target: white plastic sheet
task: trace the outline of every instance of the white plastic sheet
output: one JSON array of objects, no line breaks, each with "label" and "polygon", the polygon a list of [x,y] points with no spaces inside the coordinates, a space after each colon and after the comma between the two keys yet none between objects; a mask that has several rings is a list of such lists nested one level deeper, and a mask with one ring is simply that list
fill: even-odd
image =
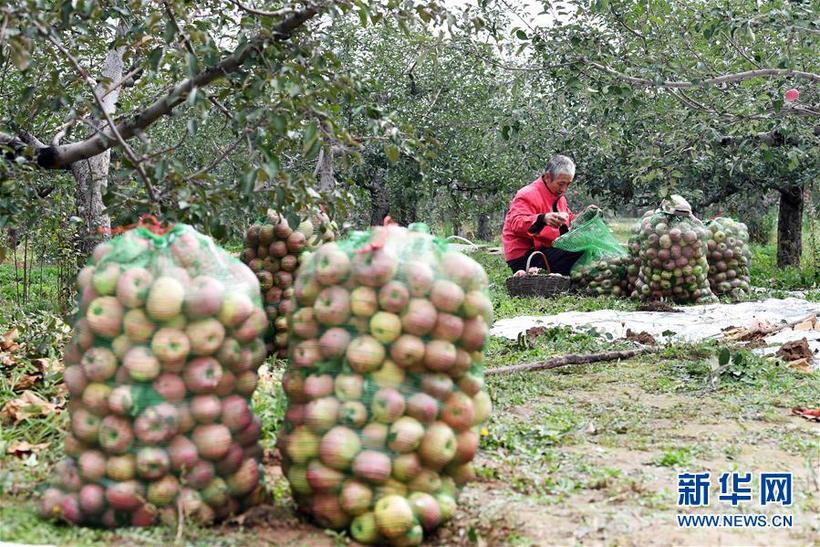
[{"label": "white plastic sheet", "polygon": [[[589,312],[565,312],[549,316],[523,316],[495,321],[490,335],[516,340],[519,334],[534,326],[547,326],[568,325],[577,329],[593,328],[602,334],[609,333],[616,338],[624,337],[629,328],[636,333],[643,331],[649,333],[659,341],[680,341],[695,342],[710,338],[720,338],[724,330],[731,327],[751,327],[762,322],[777,326],[800,320],[813,314],[820,316],[820,304],[797,298],[776,299],[772,298],[756,302],[746,302],[735,304],[714,304],[679,307],[680,312],[655,312],[604,310]],[[817,354],[820,350],[820,330],[802,331],[784,330],[764,339],[768,346],[760,351],[765,354],[774,353],[779,346],[788,341],[806,338],[817,360]]]}]

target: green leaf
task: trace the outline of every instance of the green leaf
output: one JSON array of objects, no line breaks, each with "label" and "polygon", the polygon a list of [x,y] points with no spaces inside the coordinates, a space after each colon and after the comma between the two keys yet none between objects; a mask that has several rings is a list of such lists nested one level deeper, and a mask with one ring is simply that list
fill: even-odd
[{"label": "green leaf", "polygon": [[317,126],[315,122],[311,121],[304,129],[303,138],[303,154],[307,154],[313,147],[316,143],[318,138],[317,130]]},{"label": "green leaf", "polygon": [[384,150],[386,155],[389,162],[394,165],[398,162],[400,155],[400,150],[395,144],[389,143],[384,146]]},{"label": "green leaf", "polygon": [[516,36],[521,40],[525,40],[529,39],[527,34],[524,30],[520,29],[519,28],[516,32]]},{"label": "green leaf", "polygon": [[163,39],[166,44],[170,44],[175,41],[176,35],[178,31],[178,27],[176,25],[173,20],[169,19],[166,23],[163,33]]},{"label": "green leaf", "polygon": [[156,72],[162,59],[164,50],[162,47],[157,47],[152,50],[149,54],[148,59],[148,63],[151,70],[152,71]]},{"label": "green leaf", "polygon": [[729,350],[726,348],[722,348],[718,355],[718,362],[720,366],[724,366],[729,363],[731,355]]}]

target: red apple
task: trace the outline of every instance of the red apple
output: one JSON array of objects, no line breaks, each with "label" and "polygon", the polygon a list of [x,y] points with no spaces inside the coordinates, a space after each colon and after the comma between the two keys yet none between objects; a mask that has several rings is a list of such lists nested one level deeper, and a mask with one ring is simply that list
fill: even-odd
[{"label": "red apple", "polygon": [[413,417],[425,425],[434,421],[438,415],[439,407],[439,402],[431,396],[425,393],[420,393],[415,394],[408,398],[406,411],[407,415]]},{"label": "red apple", "polygon": [[442,513],[437,500],[431,495],[425,492],[414,492],[408,497],[408,501],[413,509],[415,515],[424,530],[430,531],[437,527],[443,520]]},{"label": "red apple", "polygon": [[456,362],[457,356],[456,348],[452,343],[445,340],[432,340],[427,343],[424,359],[424,364],[428,369],[441,372],[450,370]]},{"label": "red apple", "polygon": [[131,342],[138,343],[144,343],[151,339],[153,334],[156,329],[156,325],[150,320],[142,309],[132,309],[125,313],[123,320],[123,330]]},{"label": "red apple", "polygon": [[355,475],[360,478],[375,483],[382,483],[389,478],[391,471],[391,462],[390,458],[387,454],[373,450],[368,449],[359,452],[353,461],[352,469]]},{"label": "red apple", "polygon": [[62,491],[57,488],[51,487],[45,490],[42,495],[38,507],[38,513],[42,519],[51,519],[59,517],[62,512],[61,504],[65,495]]},{"label": "red apple", "polygon": [[370,409],[374,420],[383,423],[393,423],[404,414],[405,406],[405,400],[399,391],[393,388],[384,388],[377,391],[373,397]]},{"label": "red apple", "polygon": [[188,317],[193,319],[209,317],[218,314],[222,306],[225,293],[225,286],[218,280],[208,276],[198,276],[193,279],[187,290],[184,303],[184,309]]},{"label": "red apple", "polygon": [[145,409],[137,418],[134,423],[134,433],[141,442],[148,445],[158,444],[167,441],[178,433],[178,412],[177,408],[169,403],[163,402]]},{"label": "red apple", "polygon": [[185,294],[185,290],[183,284],[175,278],[167,276],[163,276],[156,279],[150,289],[148,295],[146,303],[146,309],[150,317],[159,321],[163,321],[171,319],[181,312]]},{"label": "red apple", "polygon": [[215,468],[217,473],[223,476],[227,476],[236,472],[240,467],[245,456],[245,453],[243,447],[237,443],[232,443],[225,457],[224,457],[216,463]]},{"label": "red apple", "polygon": [[479,443],[479,435],[477,429],[473,428],[459,432],[456,436],[457,445],[456,449],[456,453],[452,461],[453,464],[464,464],[472,461],[478,449]]},{"label": "red apple", "polygon": [[249,318],[254,309],[254,305],[251,299],[245,294],[241,292],[229,291],[224,295],[218,317],[221,322],[227,327],[235,327],[241,324]]},{"label": "red apple", "polygon": [[421,462],[417,454],[413,452],[409,452],[393,457],[392,476],[397,480],[403,482],[408,482],[415,478],[421,471]]},{"label": "red apple", "polygon": [[133,407],[132,386],[127,384],[114,387],[108,399],[108,407],[110,411],[123,416],[128,415]]},{"label": "red apple", "polygon": [[263,309],[259,308],[255,308],[247,319],[238,327],[233,331],[233,337],[241,343],[249,343],[264,333],[268,327],[268,323],[267,316]]},{"label": "red apple", "polygon": [[208,318],[189,323],[185,331],[189,340],[192,354],[201,356],[213,354],[219,349],[223,342],[225,337],[225,328],[219,321],[213,318]]},{"label": "red apple", "polygon": [[280,270],[274,274],[274,284],[280,288],[285,289],[291,287],[293,283],[293,274],[286,271]]},{"label": "red apple", "polygon": [[[216,353],[216,358],[223,366],[228,367],[235,372],[240,372],[244,370],[237,370],[235,367],[240,363],[240,359],[242,348],[238,341],[230,337],[226,337],[218,351]],[[246,362],[245,365],[250,368],[250,362]]]},{"label": "red apple", "polygon": [[332,286],[324,289],[320,292],[314,304],[314,315],[317,321],[323,325],[332,326],[340,325],[346,322],[350,316],[350,295],[344,288],[337,286]]},{"label": "red apple", "polygon": [[396,495],[388,495],[377,501],[374,510],[378,530],[386,537],[390,539],[401,537],[411,530],[415,522],[414,514],[411,506],[408,501],[404,497]]},{"label": "red apple", "polygon": [[365,483],[351,479],[343,482],[341,493],[339,497],[339,502],[343,510],[347,513],[354,516],[364,514],[369,508],[373,499],[373,492]]},{"label": "red apple", "polygon": [[[221,422],[230,430],[235,432],[243,429],[251,423],[252,415],[251,410],[246,400],[242,397],[238,395],[231,395],[224,399],[222,406],[222,411]],[[332,380],[329,380],[331,389],[332,389]]]},{"label": "red apple", "polygon": [[171,441],[168,446],[171,468],[176,472],[180,472],[184,470],[191,470],[199,458],[199,454],[195,444],[189,439],[182,435],[177,435]]},{"label": "red apple", "polygon": [[484,318],[488,322],[492,322],[493,312],[492,304],[483,291],[474,290],[466,293],[463,308],[464,314],[466,318],[472,318],[480,316]]},{"label": "red apple", "polygon": [[237,376],[236,380],[235,389],[234,387],[236,393],[245,397],[248,398],[252,397],[258,382],[258,375],[253,371],[247,371]]},{"label": "red apple", "polygon": [[390,428],[388,447],[395,452],[401,454],[414,451],[418,447],[425,432],[423,425],[417,420],[408,416],[404,416],[395,421]]},{"label": "red apple", "polygon": [[464,330],[461,339],[461,345],[465,351],[478,351],[482,349],[488,335],[488,327],[483,317],[480,316],[475,318],[464,320]]},{"label": "red apple", "polygon": [[486,391],[481,391],[472,398],[475,411],[474,421],[474,425],[480,424],[486,421],[490,416],[492,408],[492,403],[489,395]]},{"label": "red apple", "polygon": [[370,422],[362,430],[361,434],[363,447],[375,450],[382,450],[386,448],[386,443],[389,431],[389,425],[375,422]]},{"label": "red apple", "polygon": [[83,479],[88,482],[98,482],[105,476],[106,464],[106,458],[104,454],[97,450],[89,450],[80,455],[78,462],[79,472]]},{"label": "red apple", "polygon": [[215,467],[211,462],[203,460],[198,460],[182,477],[182,483],[192,488],[199,489],[203,488],[212,481],[215,476]]},{"label": "red apple", "polygon": [[447,374],[441,373],[426,373],[422,375],[421,384],[421,390],[426,393],[442,401],[446,399],[451,393],[454,387],[454,382]]},{"label": "red apple", "polygon": [[342,472],[336,470],[326,466],[319,461],[314,459],[308,464],[306,477],[310,486],[314,491],[325,492],[336,491],[341,485],[346,477]]},{"label": "red apple", "polygon": [[391,313],[380,311],[373,315],[369,322],[369,332],[380,342],[387,344],[397,339],[401,333],[402,323],[398,315]]},{"label": "red apple", "polygon": [[338,419],[340,423],[351,426],[355,428],[362,428],[367,421],[368,415],[367,408],[361,401],[345,401],[340,406]]},{"label": "red apple", "polygon": [[385,349],[381,342],[369,335],[364,335],[353,339],[348,346],[346,352],[346,357],[352,369],[360,373],[364,373],[371,372],[378,369],[385,357]]},{"label": "red apple", "polygon": [[127,481],[136,477],[136,459],[133,454],[124,454],[109,457],[106,463],[106,467],[105,471],[107,476],[111,479],[117,481]]},{"label": "red apple", "polygon": [[113,509],[121,511],[133,511],[142,505],[144,497],[144,489],[142,483],[135,480],[129,480],[127,481],[110,483],[106,489],[106,499]]},{"label": "red apple", "polygon": [[410,293],[406,285],[399,281],[390,281],[381,288],[379,292],[379,303],[382,309],[394,313],[399,313],[403,311],[407,304],[410,298]]},{"label": "red apple", "polygon": [[222,369],[219,363],[211,357],[199,357],[190,361],[186,367],[183,376],[187,387],[190,392],[198,394],[204,394],[213,393],[219,384],[222,376]]},{"label": "red apple", "polygon": [[354,316],[369,318],[378,311],[378,293],[371,287],[361,286],[356,288],[351,292],[350,299],[352,312]]},{"label": "red apple", "polygon": [[219,460],[225,457],[231,445],[231,434],[229,429],[225,426],[221,424],[198,425],[194,430],[191,437],[201,456],[209,460]]},{"label": "red apple", "polygon": [[65,436],[64,441],[64,453],[68,456],[75,457],[79,457],[87,448],[87,446],[74,436],[72,433],[68,432]]},{"label": "red apple", "polygon": [[321,286],[314,276],[307,275],[303,272],[301,272],[294,282],[294,298],[303,306],[312,306],[321,290]]},{"label": "red apple", "polygon": [[99,417],[85,409],[81,408],[71,413],[72,430],[77,439],[87,443],[92,443],[97,442],[101,421]]},{"label": "red apple", "polygon": [[130,308],[140,308],[145,304],[147,297],[149,288],[153,281],[153,277],[151,273],[144,268],[138,267],[131,267],[120,275],[116,287],[116,296],[123,305]]},{"label": "red apple", "polygon": [[87,379],[93,382],[104,382],[111,378],[115,374],[117,367],[117,359],[113,352],[103,347],[92,347],[82,357],[81,362],[83,371]]},{"label": "red apple", "polygon": [[337,398],[343,401],[356,401],[362,398],[364,387],[364,379],[361,375],[355,374],[341,374],[335,377],[334,386],[334,391]]},{"label": "red apple", "polygon": [[435,277],[433,270],[428,264],[418,261],[412,261],[403,265],[402,270],[402,274],[411,295],[416,298],[424,298],[428,296],[432,288]]},{"label": "red apple", "polygon": [[63,375],[63,379],[70,394],[75,397],[79,397],[82,393],[88,384],[88,381],[81,365],[73,365],[65,368]]},{"label": "red apple", "polygon": [[336,422],[339,410],[339,401],[333,397],[325,397],[323,398],[311,401],[307,405],[305,411],[305,424],[312,430],[317,433],[323,433],[329,430]]},{"label": "red apple", "polygon": [[69,458],[62,460],[55,466],[54,475],[59,485],[65,490],[71,492],[75,492],[79,491],[82,485],[82,480],[79,474],[79,471],[74,460]]},{"label": "red apple", "polygon": [[461,337],[464,327],[463,319],[455,315],[444,313],[438,313],[437,320],[432,332],[432,336],[439,339],[451,342],[457,341]]},{"label": "red apple", "polygon": [[230,370],[224,370],[220,381],[215,390],[216,396],[225,397],[231,394],[235,391],[236,377]]},{"label": "red apple", "polygon": [[293,347],[291,356],[293,363],[296,367],[301,367],[305,368],[312,367],[321,360],[321,354],[318,340],[312,339],[300,342]]},{"label": "red apple", "polygon": [[258,441],[261,435],[261,431],[262,423],[259,417],[254,415],[250,423],[236,435],[234,436],[235,440],[243,446],[248,446]]},{"label": "red apple", "polygon": [[441,419],[455,431],[460,432],[468,430],[473,424],[475,416],[475,411],[471,398],[467,395],[461,392],[456,391],[448,396],[444,401],[441,415]]},{"label": "red apple", "polygon": [[452,460],[456,452],[457,444],[454,432],[448,425],[442,422],[435,422],[428,427],[422,439],[419,451],[420,455],[425,466],[435,470],[440,469]]},{"label": "red apple", "polygon": [[448,373],[455,378],[459,378],[460,377],[469,371],[472,365],[472,361],[471,354],[457,347],[456,354],[456,358],[455,362]]},{"label": "red apple", "polygon": [[116,298],[109,296],[96,297],[90,304],[86,313],[86,318],[88,325],[93,333],[100,337],[112,339],[121,333],[124,313],[124,309]]},{"label": "red apple", "polygon": [[196,423],[190,411],[189,404],[186,402],[176,403],[176,407],[178,414],[178,431],[181,435],[187,433],[192,430]]},{"label": "red apple", "polygon": [[150,480],[155,480],[160,478],[166,474],[170,466],[170,460],[168,454],[164,449],[156,447],[143,447],[138,450],[136,454],[137,472],[140,477]]},{"label": "red apple", "polygon": [[457,284],[451,281],[443,279],[439,279],[434,282],[431,293],[430,300],[437,309],[444,312],[454,313],[458,311],[464,301],[465,295],[463,289]]},{"label": "red apple", "polygon": [[83,514],[80,507],[78,494],[65,494],[61,500],[60,509],[60,516],[67,522],[73,524],[80,524],[83,520]]},{"label": "red apple", "polygon": [[322,284],[326,286],[334,285],[343,282],[348,276],[350,272],[351,266],[350,260],[345,252],[340,249],[336,243],[327,243],[319,248],[316,252],[314,260],[316,271],[316,279]]},{"label": "red apple", "polygon": [[72,336],[72,340],[82,351],[86,351],[94,345],[95,337],[94,331],[91,328],[88,320],[84,318],[77,320],[74,326],[74,331]]},{"label": "red apple", "polygon": [[393,361],[400,366],[405,368],[409,368],[422,362],[426,348],[424,342],[417,336],[407,334],[403,334],[391,344],[390,351],[390,355]]},{"label": "red apple", "polygon": [[350,522],[350,518],[341,507],[338,497],[334,494],[324,493],[318,493],[313,497],[312,504],[312,511],[313,517],[320,526],[333,529],[341,529],[346,527]]},{"label": "red apple", "polygon": [[179,492],[180,487],[178,479],[172,475],[166,475],[160,479],[149,484],[147,490],[147,501],[157,507],[163,507],[171,504],[174,500]]},{"label": "red apple", "polygon": [[185,397],[186,393],[186,387],[184,381],[176,374],[165,373],[160,375],[157,379],[155,379],[152,385],[155,391],[165,400],[173,403],[182,401]]},{"label": "red apple", "polygon": [[165,327],[158,330],[154,335],[151,342],[151,350],[156,357],[165,364],[184,362],[190,351],[190,342],[183,330]]},{"label": "red apple", "polygon": [[434,494],[442,488],[442,479],[436,472],[426,468],[422,468],[418,475],[407,484],[408,488],[412,491],[426,492],[427,493]]},{"label": "red apple", "polygon": [[431,332],[436,323],[437,315],[436,307],[429,301],[415,298],[410,300],[406,310],[402,316],[402,323],[403,329],[406,333],[418,336],[424,336]]},{"label": "red apple", "polygon": [[294,313],[292,317],[292,327],[295,334],[301,338],[305,339],[309,339],[317,337],[319,332],[319,326],[314,317],[314,311],[312,307],[303,307]]},{"label": "red apple", "polygon": [[159,362],[150,349],[144,346],[135,346],[128,351],[123,360],[124,367],[128,372],[131,378],[137,381],[149,381],[155,379],[160,373],[161,368]]},{"label": "red apple", "polygon": [[305,377],[304,392],[310,399],[317,399],[325,396],[330,395],[334,392],[334,378],[329,374],[312,374]]},{"label": "red apple", "polygon": [[401,388],[405,382],[406,378],[406,374],[404,370],[396,365],[392,360],[386,359],[381,368],[370,375],[371,380],[376,387],[383,388],[391,387],[392,388]]},{"label": "red apple", "polygon": [[352,461],[361,449],[361,444],[357,433],[347,427],[337,426],[325,433],[320,442],[319,449],[319,455],[322,462],[329,467],[339,470],[344,470],[349,468]]},{"label": "red apple", "polygon": [[356,281],[364,285],[375,287],[380,287],[387,283],[395,274],[398,266],[398,261],[387,249],[381,248],[368,253],[356,254],[353,259],[352,268]]},{"label": "red apple", "polygon": [[213,423],[219,418],[222,413],[222,404],[218,396],[212,395],[198,395],[192,398],[190,402],[190,411],[192,416],[198,423],[205,424]]}]

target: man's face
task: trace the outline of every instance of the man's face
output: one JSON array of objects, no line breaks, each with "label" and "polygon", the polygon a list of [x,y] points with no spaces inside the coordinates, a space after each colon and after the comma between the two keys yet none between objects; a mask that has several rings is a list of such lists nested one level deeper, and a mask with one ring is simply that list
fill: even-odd
[{"label": "man's face", "polygon": [[549,173],[544,173],[543,178],[544,182],[550,191],[555,195],[559,197],[564,194],[572,182],[572,177],[566,174],[561,174],[553,179]]}]

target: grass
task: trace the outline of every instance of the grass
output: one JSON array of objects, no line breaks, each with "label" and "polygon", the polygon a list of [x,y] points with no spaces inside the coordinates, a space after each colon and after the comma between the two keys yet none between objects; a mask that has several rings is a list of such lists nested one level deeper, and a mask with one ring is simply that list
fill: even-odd
[{"label": "grass", "polygon": [[[591,521],[612,512],[617,520],[635,514],[648,521],[667,518],[675,509],[674,477],[679,469],[750,470],[773,465],[779,470],[804,473],[820,460],[820,438],[795,418],[788,418],[790,407],[820,405],[820,374],[802,374],[742,349],[731,348],[729,366],[718,368],[719,343],[669,345],[660,352],[626,361],[567,367],[546,372],[490,377],[487,384],[494,406],[476,463],[479,480],[465,491],[457,520],[446,527],[432,543],[470,544],[470,537],[492,544],[530,545],[578,543],[574,536],[539,532],[538,522],[581,530]],[[62,457],[61,437],[67,426],[66,412],[0,427],[0,541],[85,545],[113,544],[145,545],[175,542],[175,530],[163,528],[108,531],[61,526],[39,520],[33,511],[34,493],[48,482],[53,465]],[[273,544],[279,540],[275,527],[303,530],[294,545],[345,543],[345,535],[326,536],[293,519],[293,503],[285,481],[274,472],[266,483],[281,519],[244,527],[225,525],[207,529],[185,525],[183,543],[194,545],[254,545],[269,537]],[[541,360],[557,355],[633,347],[629,341],[603,338],[595,333],[554,326],[528,344],[492,337],[485,350],[488,368]],[[473,256],[487,269],[492,285],[490,291],[496,318],[602,309],[635,310],[636,302],[609,298],[510,298],[503,287],[508,271],[501,257],[478,252]],[[0,408],[19,394],[12,387],[21,377],[36,372],[33,354],[57,356],[65,334],[62,326],[36,307],[26,313],[4,309],[5,316],[20,325],[33,356],[21,358],[16,366],[0,373]],[[284,363],[269,362],[252,403],[264,424],[262,445],[271,452],[286,409],[280,382]],[[34,389],[42,398],[58,400],[62,376],[57,368],[47,371]],[[800,482],[795,508],[810,516],[820,510],[820,502],[806,482]],[[19,458],[5,453],[12,442],[50,443],[49,449]],[[772,247],[759,248],[758,276],[785,276],[772,265]],[[613,529],[609,538],[587,538],[594,543],[625,543],[628,537]],[[0,267],[3,299],[9,298],[8,264]],[[799,544],[816,540],[804,527],[792,531]],[[794,286],[805,277],[783,278],[782,289]],[[626,222],[614,230],[622,238],[630,223]],[[490,503],[498,495],[504,503]]]}]

